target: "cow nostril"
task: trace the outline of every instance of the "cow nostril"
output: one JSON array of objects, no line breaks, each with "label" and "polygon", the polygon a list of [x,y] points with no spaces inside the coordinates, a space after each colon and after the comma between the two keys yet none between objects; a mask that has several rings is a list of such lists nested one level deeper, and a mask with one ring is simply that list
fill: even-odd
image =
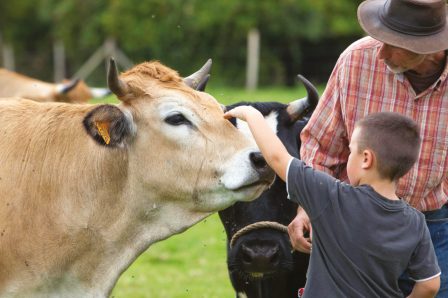
[{"label": "cow nostril", "polygon": [[250,160],[253,165],[258,169],[263,168],[267,166],[267,164],[263,156],[260,152],[251,152],[249,155]]},{"label": "cow nostril", "polygon": [[270,271],[274,268],[279,265],[281,256],[280,251],[278,245],[272,246],[247,246],[243,244],[241,248],[241,260],[244,265],[246,270],[260,272],[266,272]]},{"label": "cow nostril", "polygon": [[276,250],[275,251],[269,258],[269,263],[274,265],[279,263],[279,252],[280,251]]},{"label": "cow nostril", "polygon": [[242,247],[242,261],[247,264],[251,264],[253,260],[253,254],[254,254],[252,250],[248,247],[244,245]]}]

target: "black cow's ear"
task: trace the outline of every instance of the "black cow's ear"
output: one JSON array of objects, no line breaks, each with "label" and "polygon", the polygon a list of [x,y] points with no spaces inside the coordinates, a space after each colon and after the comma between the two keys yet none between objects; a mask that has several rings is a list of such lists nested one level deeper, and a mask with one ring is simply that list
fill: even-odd
[{"label": "black cow's ear", "polygon": [[132,134],[133,128],[133,123],[129,116],[126,116],[124,112],[114,105],[100,105],[89,112],[86,116],[83,121],[84,126],[88,134],[99,144],[109,147],[115,147],[123,145],[126,138]]}]

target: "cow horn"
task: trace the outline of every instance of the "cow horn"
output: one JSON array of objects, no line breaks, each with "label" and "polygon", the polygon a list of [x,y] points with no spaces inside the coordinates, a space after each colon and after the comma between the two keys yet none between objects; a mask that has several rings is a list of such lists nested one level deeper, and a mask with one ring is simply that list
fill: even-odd
[{"label": "cow horn", "polygon": [[319,95],[317,90],[312,83],[307,80],[306,78],[301,75],[298,75],[298,79],[303,83],[305,87],[307,92],[307,96],[303,98],[294,101],[288,104],[287,111],[289,115],[292,122],[296,121],[303,117],[307,112],[314,110],[317,104],[319,99]]},{"label": "cow horn", "polygon": [[207,74],[203,79],[198,85],[196,88],[197,91],[203,91],[201,92],[205,91],[206,85],[207,84],[210,77],[210,74]]},{"label": "cow horn", "polygon": [[128,93],[128,88],[126,83],[119,79],[118,74],[118,70],[115,61],[113,57],[111,57],[109,62],[108,77],[108,86],[111,91],[118,97],[122,97]]},{"label": "cow horn", "polygon": [[196,90],[203,91],[209,78],[209,74],[211,69],[212,63],[212,59],[208,59],[206,63],[198,71],[183,79],[184,83],[190,87]]},{"label": "cow horn", "polygon": [[65,94],[69,92],[74,88],[75,88],[80,81],[79,79],[75,79],[75,80],[70,81],[66,83],[60,84],[57,87],[57,89],[58,93],[63,94]]}]

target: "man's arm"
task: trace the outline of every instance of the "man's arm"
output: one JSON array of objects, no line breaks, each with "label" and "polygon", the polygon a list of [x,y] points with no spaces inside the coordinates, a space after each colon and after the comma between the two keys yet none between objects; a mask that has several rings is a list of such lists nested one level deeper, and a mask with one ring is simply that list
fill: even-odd
[{"label": "man's arm", "polygon": [[289,162],[292,158],[283,144],[269,126],[260,112],[254,108],[249,106],[240,106],[225,113],[224,117],[227,118],[235,117],[247,122],[250,129],[258,146],[266,161],[269,165],[283,181],[286,181],[286,170]]},{"label": "man's arm", "polygon": [[431,298],[435,297],[440,287],[440,275],[436,277],[425,281],[417,282],[416,282],[412,291],[408,298]]},{"label": "man's arm", "polygon": [[[325,90],[318,104],[309,121],[301,133],[301,143],[300,154],[301,158],[306,164],[310,165],[315,169],[323,171],[342,180],[346,179],[346,173],[341,165],[345,164],[349,153],[347,140],[341,137],[345,135],[345,127],[342,118],[341,100],[339,90],[342,90],[340,84],[340,72],[344,65],[344,58],[339,59],[330,77]],[[293,248],[304,253],[310,253],[311,249],[312,233],[310,221],[309,217],[303,209],[299,207],[296,216],[288,226],[288,232]],[[304,233],[309,232],[310,238],[305,238]]]},{"label": "man's arm", "polygon": [[341,59],[336,65],[330,77],[324,92],[321,97],[315,110],[312,114],[308,122],[301,132],[300,136],[301,140],[300,153],[301,158],[306,164],[311,166],[315,169],[325,172],[342,181],[347,180],[345,166],[347,162],[349,154],[348,142],[348,133],[346,128],[342,111],[342,106],[345,99],[341,91],[344,87],[341,78],[344,82],[344,74],[340,74],[345,66],[345,60]]}]

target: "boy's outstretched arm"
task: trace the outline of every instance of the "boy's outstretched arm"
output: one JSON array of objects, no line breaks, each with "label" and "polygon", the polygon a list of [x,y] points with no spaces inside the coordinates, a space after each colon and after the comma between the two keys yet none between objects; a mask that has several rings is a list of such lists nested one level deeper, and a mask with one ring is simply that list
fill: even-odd
[{"label": "boy's outstretched arm", "polygon": [[283,144],[269,126],[260,112],[251,106],[239,106],[225,113],[223,117],[227,119],[233,117],[234,117],[247,122],[250,129],[258,146],[266,161],[282,180],[286,181],[286,170],[289,162],[292,157],[288,152]]}]

